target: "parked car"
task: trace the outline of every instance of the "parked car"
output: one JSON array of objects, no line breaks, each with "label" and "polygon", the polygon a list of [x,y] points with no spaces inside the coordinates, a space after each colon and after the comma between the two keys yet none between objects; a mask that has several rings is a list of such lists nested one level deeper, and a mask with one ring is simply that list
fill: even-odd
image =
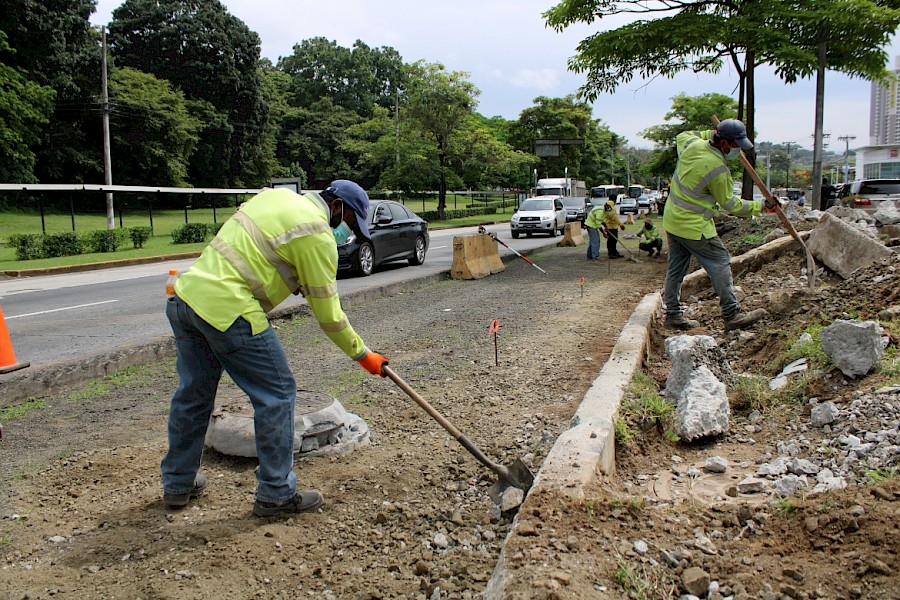
[{"label": "parked car", "polygon": [[353,234],[345,244],[338,246],[338,270],[366,276],[370,275],[377,266],[389,262],[406,260],[412,265],[420,265],[424,262],[429,243],[428,223],[398,202],[373,200],[370,204],[366,220],[370,235],[370,239]]},{"label": "parked car", "polygon": [[654,203],[649,195],[641,195],[637,200],[638,209],[647,211],[648,213],[652,211],[652,208]]},{"label": "parked car", "polygon": [[561,200],[566,210],[566,222],[583,222],[586,217],[587,211],[585,199],[581,197],[562,197]]},{"label": "parked car", "polygon": [[622,197],[619,203],[619,214],[623,215],[628,213],[637,214],[638,212],[638,208],[637,199],[628,197]]},{"label": "parked car", "polygon": [[567,212],[560,197],[541,196],[543,197],[532,197],[524,199],[510,220],[511,234],[513,238],[517,238],[523,233],[530,237],[535,233],[545,233],[552,237],[562,233],[565,228]]},{"label": "parked car", "polygon": [[900,179],[868,179],[854,181],[844,185],[838,194],[838,198],[843,205],[861,209],[867,212],[875,212],[881,203],[886,201],[893,202],[900,208]]}]

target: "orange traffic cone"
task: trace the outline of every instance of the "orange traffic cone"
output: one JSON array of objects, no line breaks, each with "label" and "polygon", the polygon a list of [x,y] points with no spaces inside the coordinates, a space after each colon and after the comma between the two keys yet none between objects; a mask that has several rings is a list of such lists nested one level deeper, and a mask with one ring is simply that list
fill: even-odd
[{"label": "orange traffic cone", "polygon": [[0,374],[6,373],[27,367],[31,364],[28,362],[22,363],[18,363],[15,356],[1,307],[0,309]]}]

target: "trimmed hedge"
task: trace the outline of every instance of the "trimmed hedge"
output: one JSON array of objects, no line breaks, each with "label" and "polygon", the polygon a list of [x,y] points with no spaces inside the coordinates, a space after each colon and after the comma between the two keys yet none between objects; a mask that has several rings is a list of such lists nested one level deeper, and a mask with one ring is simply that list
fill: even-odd
[{"label": "trimmed hedge", "polygon": [[[486,207],[459,209],[445,209],[445,219],[451,219],[471,216],[496,214],[498,207],[488,206]],[[421,218],[427,221],[439,220],[438,210],[432,211],[425,211],[418,213]]]},{"label": "trimmed hedge", "polygon": [[129,232],[134,248],[139,249],[143,247],[143,245],[149,238],[152,234],[152,228],[148,226],[136,226],[130,228]]},{"label": "trimmed hedge", "polygon": [[201,223],[188,223],[173,230],[171,234],[173,240],[173,244],[178,244],[199,243],[205,241],[210,228],[209,224]]},{"label": "trimmed hedge", "polygon": [[130,233],[125,229],[108,229],[91,231],[85,233],[83,239],[84,244],[89,248],[91,252],[99,253],[114,252],[128,239]]}]

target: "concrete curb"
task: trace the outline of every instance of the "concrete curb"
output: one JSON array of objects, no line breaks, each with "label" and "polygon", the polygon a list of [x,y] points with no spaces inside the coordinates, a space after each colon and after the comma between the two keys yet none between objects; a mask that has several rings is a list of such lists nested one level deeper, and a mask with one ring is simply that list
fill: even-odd
[{"label": "concrete curb", "polygon": [[[560,435],[544,460],[533,486],[519,510],[519,514],[526,514],[530,498],[552,493],[583,499],[585,489],[599,474],[612,475],[615,470],[615,436],[613,422],[627,386],[636,370],[640,367],[647,352],[651,326],[662,305],[662,297],[658,292],[644,297],[635,309],[619,336],[609,358],[586,393],[573,418],[571,427]],[[484,599],[491,600],[503,598],[508,584],[515,575],[505,568],[505,543],[497,564],[484,593]],[[518,515],[514,520],[506,539],[518,533]]]},{"label": "concrete curb", "polygon": [[[121,345],[110,350],[29,367],[0,376],[0,408],[5,408],[32,397],[41,397],[56,393],[78,383],[107,376],[125,368],[175,356],[174,339],[170,336],[161,336],[137,343]],[[397,294],[424,284],[450,278],[450,269],[400,282],[390,283],[351,293],[341,294],[341,304],[346,311],[355,304],[367,302],[378,298]],[[271,323],[291,319],[296,315],[311,315],[307,304],[298,304],[276,309],[267,314]],[[538,247],[522,253],[528,254],[554,247],[555,243]],[[504,260],[517,260],[516,255],[507,256]]]}]

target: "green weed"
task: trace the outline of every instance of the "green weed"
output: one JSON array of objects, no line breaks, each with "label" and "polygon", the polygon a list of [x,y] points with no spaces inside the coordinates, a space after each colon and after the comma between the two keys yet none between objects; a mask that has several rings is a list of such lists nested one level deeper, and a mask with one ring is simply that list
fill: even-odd
[{"label": "green weed", "polygon": [[820,324],[814,324],[807,327],[804,332],[810,334],[811,340],[802,342],[797,339],[784,351],[776,356],[768,365],[772,373],[780,372],[783,367],[801,358],[806,358],[810,370],[819,369],[826,369],[831,365],[831,361],[821,348],[820,332],[824,327]]},{"label": "green weed", "polygon": [[675,407],[658,394],[656,382],[643,372],[639,371],[634,374],[632,380],[626,388],[626,392],[620,410],[622,417],[628,421],[635,422],[642,428],[653,424],[662,432],[666,431],[667,427],[671,422]]},{"label": "green weed", "polygon": [[35,410],[40,410],[46,408],[46,403],[43,399],[29,398],[22,403],[4,408],[0,408],[0,423],[8,423],[12,421],[23,417]]},{"label": "green weed", "polygon": [[868,470],[864,473],[869,485],[877,485],[893,479],[898,476],[898,467],[886,468],[882,467],[876,469]]},{"label": "green weed", "polygon": [[152,383],[151,372],[150,368],[144,365],[136,365],[115,372],[104,379],[116,386],[133,385],[138,386]]},{"label": "green weed", "polygon": [[636,432],[628,426],[627,422],[623,418],[616,416],[613,423],[614,424],[615,438],[616,443],[621,446],[626,446],[634,439]]},{"label": "green weed", "polygon": [[779,498],[775,503],[775,512],[783,518],[787,518],[796,514],[798,506],[793,498]]},{"label": "green weed", "polygon": [[657,600],[677,597],[675,583],[672,578],[672,574],[660,565],[654,567],[643,564],[632,564],[617,552],[615,557],[616,565],[615,569],[609,574],[611,579],[621,587],[625,593],[623,597],[635,600]]},{"label": "green weed", "polygon": [[75,402],[95,399],[106,395],[109,391],[108,385],[101,381],[91,381],[78,390],[68,394],[67,399]]}]

